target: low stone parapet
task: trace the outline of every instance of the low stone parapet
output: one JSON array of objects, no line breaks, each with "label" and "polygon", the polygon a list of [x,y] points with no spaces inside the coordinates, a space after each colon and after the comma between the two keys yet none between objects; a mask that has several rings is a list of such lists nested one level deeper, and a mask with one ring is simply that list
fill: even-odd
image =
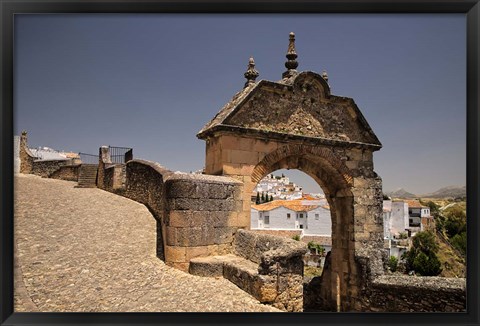
[{"label": "low stone parapet", "polygon": [[292,312],[303,310],[303,256],[307,250],[305,244],[292,240],[269,235],[260,235],[254,232],[239,229],[236,233],[233,244],[233,254],[217,256],[195,258],[190,261],[189,273],[197,275],[215,277],[222,276],[253,296],[262,303],[270,304],[279,309]]},{"label": "low stone parapet", "polygon": [[60,159],[56,160],[41,160],[33,161],[33,164],[31,173],[39,176],[47,178],[51,176],[55,171],[59,170],[62,166],[71,165],[72,161],[71,159]]},{"label": "low stone parapet", "polygon": [[77,182],[78,181],[80,164],[76,164],[78,165],[70,165],[62,166],[57,170],[52,173],[49,177],[54,179],[58,179]]},{"label": "low stone parapet", "polygon": [[423,276],[391,275],[383,275],[373,279],[368,290],[368,297],[369,301],[364,308],[365,311],[417,312],[466,312],[466,279],[462,278],[429,277]]}]

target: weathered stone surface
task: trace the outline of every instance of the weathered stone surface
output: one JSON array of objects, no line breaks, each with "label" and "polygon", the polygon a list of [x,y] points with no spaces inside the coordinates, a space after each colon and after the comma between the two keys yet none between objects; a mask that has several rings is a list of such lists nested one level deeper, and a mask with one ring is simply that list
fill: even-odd
[{"label": "weathered stone surface", "polygon": [[211,257],[206,257],[194,258],[190,260],[189,273],[195,275],[206,277],[223,277],[223,266],[224,262],[223,257],[213,256],[209,256]]},{"label": "weathered stone surface", "polygon": [[52,173],[51,173],[49,177],[53,179],[57,179],[69,181],[78,181],[79,169],[80,165],[70,165],[66,166],[62,166],[57,170]]},{"label": "weathered stone surface", "polygon": [[32,173],[33,167],[33,162],[35,158],[28,148],[28,138],[27,133],[26,131],[22,131],[20,139],[20,150],[19,154],[20,160],[20,173],[28,174]]},{"label": "weathered stone surface", "polygon": [[[253,86],[247,87],[235,96],[226,106],[222,108],[218,115],[200,131],[197,137],[204,138],[216,129],[218,130],[225,126],[273,132],[299,136],[380,145],[380,143],[366,122],[352,98],[332,96],[328,85],[321,76],[312,72],[303,72],[280,82],[271,82],[263,80]],[[257,108],[266,108],[261,111]],[[249,145],[248,151],[253,146]],[[236,151],[239,147],[233,147]]]},{"label": "weathered stone surface", "polygon": [[94,188],[75,188],[75,182],[42,178],[32,175],[19,174],[15,179],[15,242],[18,249],[14,256],[18,262],[15,273],[14,299],[14,312],[282,312],[277,309],[260,303],[250,295],[222,277],[216,278],[205,278],[185,273],[176,268],[182,268],[181,262],[172,269],[156,257],[156,220],[145,206],[120,196]]},{"label": "weathered stone surface", "polygon": [[51,160],[37,161],[33,161],[32,169],[31,173],[42,177],[50,177],[51,174],[58,170],[63,166],[71,164],[71,160]]},{"label": "weathered stone surface", "polygon": [[362,310],[369,311],[422,312],[466,312],[466,279],[460,279],[437,277],[422,277],[398,275],[383,275],[373,279],[366,288],[359,299],[362,303]]}]

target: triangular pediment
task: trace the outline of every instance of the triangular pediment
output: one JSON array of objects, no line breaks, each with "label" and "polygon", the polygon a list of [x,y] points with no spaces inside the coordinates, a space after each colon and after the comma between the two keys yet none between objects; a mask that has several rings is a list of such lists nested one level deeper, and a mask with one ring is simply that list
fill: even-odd
[{"label": "triangular pediment", "polygon": [[220,111],[216,118],[209,123],[198,135],[200,137],[214,128],[218,130],[222,125],[231,129],[237,127],[246,130],[277,133],[310,138],[357,143],[382,146],[353,100],[349,98],[332,96],[328,85],[322,77],[312,72],[302,72],[287,82],[274,82],[262,81],[242,91]]}]

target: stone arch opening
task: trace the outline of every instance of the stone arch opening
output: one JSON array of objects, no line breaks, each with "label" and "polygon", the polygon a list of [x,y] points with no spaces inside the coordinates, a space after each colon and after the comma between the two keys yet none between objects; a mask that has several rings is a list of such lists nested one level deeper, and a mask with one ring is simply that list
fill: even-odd
[{"label": "stone arch opening", "polygon": [[354,197],[351,188],[353,184],[353,179],[349,170],[342,162],[341,158],[330,150],[325,148],[314,148],[303,146],[282,146],[264,157],[252,170],[251,182],[254,186],[267,175],[280,169],[294,169],[304,172],[314,180],[323,191],[330,207],[331,229],[331,236],[332,244],[331,251],[322,274],[320,288],[320,298],[323,309],[331,311],[340,311],[345,309],[348,301],[349,291],[356,283],[356,279],[353,279],[357,272],[354,254],[355,247],[353,239],[354,211],[353,207]]},{"label": "stone arch opening", "polygon": [[328,75],[325,71],[320,75],[311,71],[298,72],[295,49],[295,35],[290,33],[286,66],[287,70],[279,81],[255,80],[258,75],[252,57],[245,75],[248,83],[198,132],[197,137],[206,141],[205,174],[230,176],[243,182],[242,205],[237,216],[237,221],[241,228],[250,229],[250,202],[253,188],[264,176],[276,170],[285,168],[303,171],[314,179],[324,191],[331,207],[332,223],[332,256],[329,272],[322,277],[320,297],[324,310],[337,311],[361,310],[362,294],[366,287],[365,279],[382,274],[383,223],[382,214],[382,193],[381,180],[373,170],[373,153],[381,148],[381,144],[352,98],[332,95],[328,82]]}]

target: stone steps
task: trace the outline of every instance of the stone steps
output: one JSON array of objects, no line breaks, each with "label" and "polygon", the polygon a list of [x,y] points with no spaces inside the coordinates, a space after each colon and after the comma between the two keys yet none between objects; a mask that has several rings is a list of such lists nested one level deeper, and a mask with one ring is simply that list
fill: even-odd
[{"label": "stone steps", "polygon": [[251,261],[232,254],[220,256],[200,257],[191,259],[189,266],[189,273],[195,275],[206,277],[223,277],[231,282],[241,289],[255,297],[258,300],[263,303],[272,302],[275,298],[266,286],[264,277],[260,276],[258,270],[259,265]]},{"label": "stone steps", "polygon": [[190,274],[195,275],[206,277],[219,277],[223,276],[224,264],[229,263],[233,263],[238,262],[246,259],[230,254],[226,255],[218,256],[200,257],[194,258],[190,260],[189,271]]},{"label": "stone steps", "polygon": [[95,188],[96,186],[96,181],[97,175],[98,165],[94,164],[82,164],[80,167],[77,187],[80,188]]}]

